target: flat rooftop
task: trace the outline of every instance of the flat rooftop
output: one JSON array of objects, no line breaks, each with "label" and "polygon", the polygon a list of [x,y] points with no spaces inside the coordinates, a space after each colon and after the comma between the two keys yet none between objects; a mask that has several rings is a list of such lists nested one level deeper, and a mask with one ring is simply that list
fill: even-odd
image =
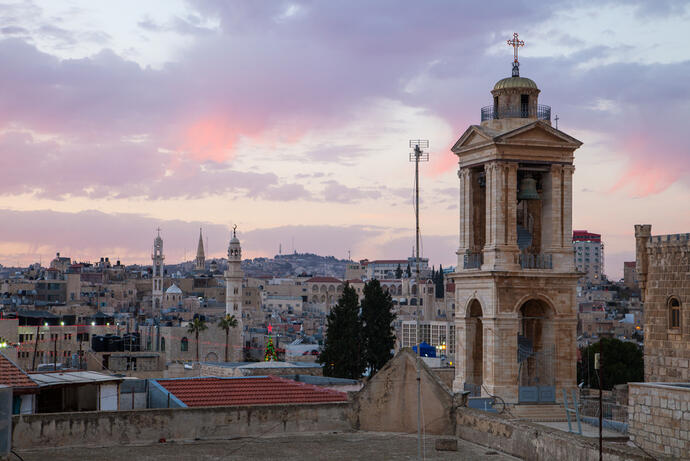
[{"label": "flat rooftop", "polygon": [[[274,436],[240,438],[220,441],[196,441],[185,443],[159,443],[154,445],[83,448],[52,448],[33,450],[18,450],[19,455],[26,461],[71,461],[77,459],[96,459],[100,461],[132,460],[137,459],[168,461],[172,460],[193,461],[237,460],[241,459],[264,460],[286,459],[291,460],[391,460],[415,460],[417,455],[417,443],[416,434],[357,432],[337,433],[308,433]],[[519,459],[458,438],[458,451],[435,451],[435,439],[447,437],[425,436],[424,459],[429,460],[471,460],[502,461]]]}]

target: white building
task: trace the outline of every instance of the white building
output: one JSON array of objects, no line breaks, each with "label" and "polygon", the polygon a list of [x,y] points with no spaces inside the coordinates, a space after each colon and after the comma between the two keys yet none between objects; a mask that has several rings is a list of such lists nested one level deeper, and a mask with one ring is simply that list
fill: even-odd
[{"label": "white building", "polygon": [[[441,356],[445,355],[450,361],[454,361],[456,344],[455,335],[455,326],[453,322],[439,321],[420,321],[419,329],[420,331],[420,342],[424,342],[437,348],[437,356]],[[417,328],[416,321],[403,321],[401,326],[402,332],[400,343],[400,348],[417,346]]]},{"label": "white building", "polygon": [[589,232],[586,230],[573,230],[573,241],[575,264],[576,270],[584,274],[578,283],[581,285],[598,284],[602,282],[604,267],[604,245],[601,240],[601,235]]}]

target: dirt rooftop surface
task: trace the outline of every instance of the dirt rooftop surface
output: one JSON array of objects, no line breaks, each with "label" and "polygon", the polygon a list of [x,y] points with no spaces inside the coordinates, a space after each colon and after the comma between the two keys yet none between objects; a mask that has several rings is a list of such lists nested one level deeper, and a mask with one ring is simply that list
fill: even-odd
[{"label": "dirt rooftop surface", "polygon": [[[417,455],[417,434],[349,432],[345,433],[306,433],[294,435],[268,436],[217,441],[169,442],[152,445],[85,448],[46,448],[35,450],[21,450],[17,452],[25,461],[58,461],[91,460],[105,461],[126,460],[160,460],[203,461],[251,459],[256,460],[400,460],[415,460]],[[516,460],[517,458],[457,438],[459,451],[436,451],[435,446],[436,439],[449,437],[425,436],[425,460]],[[10,454],[11,461],[19,459]]]}]

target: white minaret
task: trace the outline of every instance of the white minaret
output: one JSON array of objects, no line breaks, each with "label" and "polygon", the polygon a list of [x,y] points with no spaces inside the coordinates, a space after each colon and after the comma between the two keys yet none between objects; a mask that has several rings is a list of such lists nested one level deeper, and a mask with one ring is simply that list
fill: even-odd
[{"label": "white minaret", "polygon": [[156,239],[155,237],[152,258],[152,312],[156,314],[160,313],[163,299],[164,258],[163,251],[163,241],[160,235],[160,227]]},{"label": "white minaret", "polygon": [[233,234],[228,247],[228,267],[224,274],[226,285],[226,314],[234,315],[237,320],[238,324],[235,329],[237,336],[233,335],[236,339],[233,343],[233,350],[236,351],[236,357],[241,360],[242,356],[243,328],[242,308],[243,278],[244,274],[241,268],[241,249],[240,242],[236,235],[236,224],[233,228]]}]

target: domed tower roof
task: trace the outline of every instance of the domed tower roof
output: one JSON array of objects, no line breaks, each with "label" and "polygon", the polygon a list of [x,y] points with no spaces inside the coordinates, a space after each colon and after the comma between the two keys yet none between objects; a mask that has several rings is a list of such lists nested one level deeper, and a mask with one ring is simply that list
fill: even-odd
[{"label": "domed tower roof", "polygon": [[229,260],[233,260],[238,261],[241,259],[241,248],[239,239],[237,238],[236,231],[237,225],[233,225],[233,234],[228,247],[228,256]]},{"label": "domed tower roof", "polygon": [[537,84],[532,80],[527,77],[510,77],[499,80],[494,86],[493,90],[499,90],[515,88],[521,88],[534,89],[538,90]]}]

